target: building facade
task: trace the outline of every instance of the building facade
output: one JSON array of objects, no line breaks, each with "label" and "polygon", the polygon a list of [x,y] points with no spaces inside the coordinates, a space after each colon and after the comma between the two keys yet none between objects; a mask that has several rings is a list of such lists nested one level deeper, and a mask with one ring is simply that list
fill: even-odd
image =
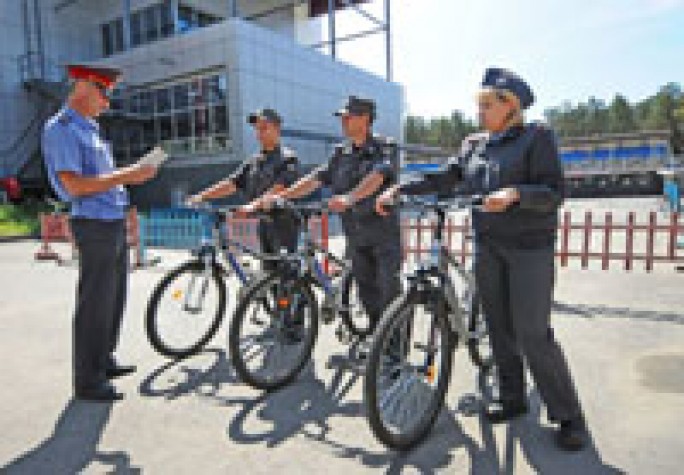
[{"label": "building facade", "polygon": [[350,93],[376,99],[379,108],[375,131],[402,139],[403,91],[399,84],[341,62],[311,46],[322,40],[321,1],[250,0],[8,0],[0,4],[0,22],[6,33],[0,48],[3,75],[0,79],[0,139],[7,147],[0,156],[2,176],[39,174],[39,132],[46,118],[60,106],[64,92],[64,64],[84,61],[121,67],[125,78],[108,114],[101,121],[120,165],[131,163],[156,144],[161,144],[172,156],[153,183],[133,189],[134,201],[142,206],[162,206],[180,202],[184,196],[226,175],[258,147],[244,116],[258,108],[273,107],[283,115],[283,143],[296,149],[304,166],[310,168],[326,160],[341,135],[340,123],[332,114]]}]

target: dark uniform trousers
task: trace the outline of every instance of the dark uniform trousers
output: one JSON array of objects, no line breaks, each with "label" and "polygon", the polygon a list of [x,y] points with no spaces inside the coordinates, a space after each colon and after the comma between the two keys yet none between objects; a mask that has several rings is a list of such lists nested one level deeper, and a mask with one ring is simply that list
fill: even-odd
[{"label": "dark uniform trousers", "polygon": [[574,419],[581,416],[581,408],[565,357],[555,338],[550,323],[552,297],[555,275],[553,247],[526,249],[513,248],[485,239],[478,239],[476,247],[476,281],[487,321],[494,356],[499,369],[502,402],[516,404],[526,401],[524,358],[527,362],[540,395],[547,406],[549,419],[557,421]]},{"label": "dark uniform trousers", "polygon": [[401,262],[401,249],[397,239],[388,239],[391,242],[365,246],[350,244],[347,249],[347,254],[352,264],[353,277],[356,281],[360,299],[368,313],[371,324],[375,326],[381,317],[384,310],[399,294],[401,290],[400,274]]},{"label": "dark uniform trousers", "polygon": [[[295,216],[288,215],[267,215],[261,216],[259,222],[257,230],[262,252],[268,254],[280,254],[282,249],[286,249],[288,254],[296,252],[298,238],[299,236],[299,224]],[[277,261],[264,260],[262,265],[265,271],[271,271],[275,269]]]},{"label": "dark uniform trousers", "polygon": [[71,222],[72,230],[79,253],[79,276],[73,332],[73,352],[74,386],[77,390],[92,387],[105,381],[105,371],[108,365],[113,364],[113,354],[117,345],[125,306],[129,263],[126,241],[125,221],[121,220],[113,221],[73,218]]}]

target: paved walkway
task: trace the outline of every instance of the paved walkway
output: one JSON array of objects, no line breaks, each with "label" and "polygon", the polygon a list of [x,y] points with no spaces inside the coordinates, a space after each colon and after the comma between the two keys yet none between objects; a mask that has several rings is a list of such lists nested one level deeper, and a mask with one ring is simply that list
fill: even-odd
[{"label": "paved walkway", "polygon": [[589,474],[681,474],[684,449],[684,275],[675,273],[670,266],[660,266],[655,273],[566,269],[559,272],[554,322],[569,359],[593,433],[594,447],[582,453],[570,455],[556,451],[537,394],[531,389],[532,414],[508,426],[490,427],[469,411],[468,402],[476,390],[476,378],[464,352],[457,352],[447,407],[427,442],[411,453],[392,453],[375,441],[364,419],[359,376],[335,363],[343,359],[345,348],[334,339],[333,327],[322,327],[314,363],[292,387],[270,395],[261,394],[236,381],[225,351],[225,324],[205,353],[176,364],[153,352],[143,334],[143,314],[148,296],[166,266],[183,255],[165,255],[161,268],[134,272],[120,351],[122,360],[139,365],[137,374],[117,383],[128,397],[116,405],[74,402],[70,393],[70,335],[76,270],[33,261],[34,241],[0,244],[0,346],[4,365],[0,377],[0,473],[150,473],[154,474],[301,473],[432,472],[490,474],[502,473]]}]

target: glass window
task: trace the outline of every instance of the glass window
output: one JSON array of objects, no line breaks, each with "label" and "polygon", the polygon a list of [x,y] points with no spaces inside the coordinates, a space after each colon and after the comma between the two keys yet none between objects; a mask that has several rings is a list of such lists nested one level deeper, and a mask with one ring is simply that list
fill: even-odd
[{"label": "glass window", "polygon": [[160,6],[155,5],[145,8],[143,12],[145,31],[145,41],[149,42],[157,40],[160,37],[158,15]]},{"label": "glass window", "polygon": [[227,109],[225,105],[222,105],[213,107],[212,133],[227,133],[228,129]]},{"label": "glass window", "polygon": [[173,123],[171,115],[164,115],[158,117],[159,125],[159,136],[160,140],[170,140],[174,138],[175,134],[173,128]]},{"label": "glass window", "polygon": [[160,88],[155,90],[156,100],[156,113],[168,113],[171,109],[171,96],[169,88]]},{"label": "glass window", "polygon": [[200,12],[199,14],[198,12],[198,23],[199,27],[203,27],[211,25],[218,22],[218,18],[212,15]]},{"label": "glass window", "polygon": [[112,98],[110,104],[110,109],[117,111],[126,111],[126,104],[124,100],[125,96],[123,90],[119,88],[115,88],[113,92]]},{"label": "glass window", "polygon": [[175,85],[173,89],[174,93],[174,110],[180,110],[188,108],[189,104],[188,97],[188,84],[187,83],[183,84],[179,84]]},{"label": "glass window", "polygon": [[157,143],[157,139],[155,131],[155,124],[154,119],[150,118],[143,122],[143,141],[146,148],[152,147]]},{"label": "glass window", "polygon": [[226,75],[210,75],[189,81],[152,89],[123,90],[120,98],[113,102],[122,109],[138,116],[138,120],[127,121],[125,126],[118,128],[123,131],[114,141],[114,146],[120,156],[130,156],[130,160],[135,160],[147,150],[161,141],[174,153],[186,154],[191,153],[199,154],[228,149],[230,143],[228,139],[229,120],[226,100]]},{"label": "glass window", "polygon": [[201,108],[203,109],[196,109],[194,112],[194,136],[204,136],[208,135],[209,131],[209,115],[207,109]]},{"label": "glass window", "polygon": [[217,136],[213,137],[213,145],[216,150],[227,150],[228,148],[228,140],[227,136],[223,135],[224,136]]},{"label": "glass window", "polygon": [[133,126],[129,128],[127,140],[129,145],[130,155],[133,160],[137,160],[142,154],[143,144],[142,138],[143,138],[142,128],[137,126]]},{"label": "glass window", "polygon": [[206,92],[206,103],[211,104],[223,103],[225,100],[225,80],[223,81],[221,80],[221,76],[216,75],[204,78],[203,83],[203,87]]},{"label": "glass window", "polygon": [[102,46],[103,56],[110,56],[114,52],[113,48],[112,35],[112,26],[109,24],[104,24],[101,26],[102,40]]},{"label": "glass window", "polygon": [[175,114],[177,138],[185,138],[190,137],[192,133],[191,128],[191,116],[189,112],[181,112]]},{"label": "glass window", "polygon": [[200,106],[206,103],[204,96],[204,92],[203,85],[201,80],[194,80],[189,83],[190,106]]},{"label": "glass window", "polygon": [[193,29],[197,28],[197,18],[194,11],[190,7],[184,6],[179,6],[178,13],[178,28],[180,33],[185,33]]},{"label": "glass window", "polygon": [[227,79],[227,75],[225,74],[221,74],[217,76],[218,78],[218,93],[220,102],[225,102],[225,101],[227,97],[227,86],[228,88]]},{"label": "glass window", "polygon": [[152,91],[142,91],[139,95],[139,102],[140,100],[139,109],[140,113],[145,114],[153,114],[155,109],[154,108],[154,95]]},{"label": "glass window", "polygon": [[123,20],[120,18],[113,23],[114,32],[113,45],[113,52],[120,52],[124,50],[124,41],[123,24]]},{"label": "glass window", "polygon": [[134,47],[140,45],[142,42],[142,26],[141,22],[142,20],[142,16],[140,12],[136,12],[131,15],[131,22],[130,26],[131,36],[131,46]]},{"label": "glass window", "polygon": [[216,102],[217,88],[217,76],[210,76],[202,79],[202,82],[201,86],[204,93],[205,99],[205,103],[209,104]]},{"label": "glass window", "polygon": [[161,37],[167,37],[173,35],[175,31],[174,19],[174,15],[172,3],[170,0],[165,0],[161,5]]},{"label": "glass window", "polygon": [[127,103],[128,109],[129,112],[135,114],[139,113],[139,103],[137,94],[133,92],[129,92],[128,97]]}]

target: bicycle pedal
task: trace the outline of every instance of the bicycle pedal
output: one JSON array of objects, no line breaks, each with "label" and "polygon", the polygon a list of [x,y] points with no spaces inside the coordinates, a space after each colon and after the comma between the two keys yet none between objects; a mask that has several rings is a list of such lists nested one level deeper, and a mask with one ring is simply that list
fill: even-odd
[{"label": "bicycle pedal", "polygon": [[352,341],[351,335],[344,326],[340,325],[335,331],[335,334],[339,342],[346,345],[350,344]]},{"label": "bicycle pedal", "polygon": [[202,309],[199,307],[192,307],[187,305],[183,305],[183,310],[191,314],[196,315],[200,313]]},{"label": "bicycle pedal", "polygon": [[321,319],[322,323],[327,325],[328,324],[332,323],[335,319],[335,309],[332,307],[325,306],[321,307]]}]

